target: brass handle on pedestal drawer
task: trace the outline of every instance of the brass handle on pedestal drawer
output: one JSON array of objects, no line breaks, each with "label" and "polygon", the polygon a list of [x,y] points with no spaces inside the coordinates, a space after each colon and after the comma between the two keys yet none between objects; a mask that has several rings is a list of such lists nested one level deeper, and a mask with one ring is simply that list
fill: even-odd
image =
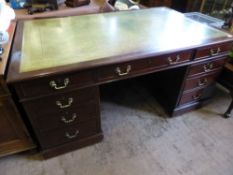
[{"label": "brass handle on pedestal drawer", "polygon": [[76,138],[78,136],[79,132],[79,130],[76,130],[74,134],[72,134],[72,135],[67,132],[65,134],[66,137],[70,139]]},{"label": "brass handle on pedestal drawer", "polygon": [[210,56],[214,56],[218,55],[221,51],[222,50],[218,47],[216,51],[213,49],[210,50]]},{"label": "brass handle on pedestal drawer", "polygon": [[208,80],[209,79],[205,78],[201,80],[200,78],[198,81],[198,86],[202,86],[207,84]]},{"label": "brass handle on pedestal drawer", "polygon": [[203,66],[205,67],[203,67],[205,72],[206,72],[210,71],[213,67],[213,63],[208,63]]},{"label": "brass handle on pedestal drawer", "polygon": [[125,72],[121,72],[123,71],[119,68],[121,67],[117,67],[116,69],[116,73],[120,76],[123,76],[129,74],[129,73],[131,70],[131,65],[127,65],[126,71]]},{"label": "brass handle on pedestal drawer", "polygon": [[180,59],[180,55],[178,55],[177,54],[176,59],[173,60],[170,56],[167,58],[169,62],[170,65],[175,64],[177,64],[181,58]]},{"label": "brass handle on pedestal drawer", "polygon": [[194,100],[196,100],[200,99],[202,94],[197,94],[192,96]]},{"label": "brass handle on pedestal drawer", "polygon": [[49,83],[51,87],[55,89],[56,90],[58,90],[66,88],[69,83],[69,78],[65,78],[62,86],[58,86],[57,83],[53,80],[49,82],[51,83]]},{"label": "brass handle on pedestal drawer", "polygon": [[66,124],[67,124],[71,123],[75,121],[77,117],[76,113],[73,114],[71,119],[66,119],[65,116],[63,116],[61,117],[61,121],[65,123]]},{"label": "brass handle on pedestal drawer", "polygon": [[63,108],[67,108],[71,106],[73,102],[73,98],[68,98],[68,103],[65,105],[60,102],[62,101],[56,101],[56,105],[63,109]]}]

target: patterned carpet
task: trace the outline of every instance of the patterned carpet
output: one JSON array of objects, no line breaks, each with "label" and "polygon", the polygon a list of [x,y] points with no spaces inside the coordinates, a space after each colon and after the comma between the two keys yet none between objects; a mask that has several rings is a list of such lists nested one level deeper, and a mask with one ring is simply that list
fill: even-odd
[{"label": "patterned carpet", "polygon": [[78,150],[44,161],[39,160],[37,154],[32,152],[28,152],[6,157],[0,159],[0,174],[3,175],[233,175],[233,118],[228,119],[224,119],[220,116],[226,109],[230,101],[228,94],[218,89],[212,103],[201,109],[173,118],[166,118],[164,112],[151,95],[143,87],[127,86],[119,86],[116,84],[114,89],[102,96],[101,110],[102,118],[102,126],[105,138],[101,143]]}]

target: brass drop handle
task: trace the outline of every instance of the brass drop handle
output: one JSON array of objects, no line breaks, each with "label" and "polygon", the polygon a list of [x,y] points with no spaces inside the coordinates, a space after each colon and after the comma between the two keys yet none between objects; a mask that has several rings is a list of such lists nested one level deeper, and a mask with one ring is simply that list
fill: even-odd
[{"label": "brass drop handle", "polygon": [[207,72],[211,70],[212,70],[213,66],[213,63],[207,63],[209,64],[205,64],[204,67],[203,67],[205,72]]},{"label": "brass drop handle", "polygon": [[65,135],[68,139],[72,139],[77,137],[79,133],[79,130],[76,130],[74,134],[71,134],[67,132],[66,131]]},{"label": "brass drop handle", "polygon": [[196,100],[200,99],[202,94],[197,94],[192,96],[194,100]]},{"label": "brass drop handle", "polygon": [[210,56],[214,56],[218,55],[221,51],[221,48],[218,47],[217,50],[211,49],[210,52]]},{"label": "brass drop handle", "polygon": [[71,97],[72,98],[68,98],[68,103],[64,105],[64,103],[63,105],[61,101],[56,101],[56,105],[58,106],[62,109],[67,108],[71,106],[73,102],[73,98]]},{"label": "brass drop handle", "polygon": [[71,123],[75,121],[77,117],[76,113],[73,114],[71,119],[68,119],[64,116],[61,117],[61,121],[65,123],[66,124],[67,124]]},{"label": "brass drop handle", "polygon": [[180,60],[180,58],[181,60],[180,55],[177,55],[175,59],[172,59],[170,56],[167,58],[170,65],[175,64],[177,64]]},{"label": "brass drop handle", "polygon": [[118,75],[119,76],[123,76],[128,75],[131,70],[131,65],[127,65],[126,71],[124,72],[123,73],[120,67],[115,68],[117,69],[115,70]]},{"label": "brass drop handle", "polygon": [[207,84],[208,80],[209,79],[205,78],[203,79],[199,79],[198,82],[198,86],[202,86]]},{"label": "brass drop handle", "polygon": [[56,90],[58,90],[63,89],[67,87],[69,83],[69,78],[65,78],[62,86],[58,86],[56,82],[57,81],[51,80],[53,81],[50,81],[49,85]]}]

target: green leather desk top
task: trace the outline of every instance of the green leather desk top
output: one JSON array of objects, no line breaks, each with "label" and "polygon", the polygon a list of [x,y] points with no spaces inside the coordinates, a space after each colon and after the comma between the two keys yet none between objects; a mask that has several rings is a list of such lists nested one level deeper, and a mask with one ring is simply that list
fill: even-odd
[{"label": "green leather desk top", "polygon": [[23,39],[21,49],[20,72],[26,72],[61,66],[89,61],[116,56],[120,56],[140,52],[144,52],[148,53],[161,52],[178,49],[184,47],[190,47],[202,44],[207,40],[224,37],[232,37],[225,33],[220,31],[193,21],[174,11],[166,8],[153,8],[142,10],[118,12],[90,15],[52,19],[48,19],[29,21],[24,22],[23,33]]}]

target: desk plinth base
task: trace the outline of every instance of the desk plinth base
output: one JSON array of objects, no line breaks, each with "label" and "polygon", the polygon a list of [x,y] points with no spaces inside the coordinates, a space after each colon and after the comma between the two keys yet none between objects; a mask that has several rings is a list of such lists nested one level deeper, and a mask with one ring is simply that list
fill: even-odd
[{"label": "desk plinth base", "polygon": [[211,100],[211,98],[200,102],[198,102],[188,103],[188,104],[177,107],[176,107],[171,115],[172,116],[174,117],[177,116],[181,115],[189,111],[190,111],[201,108],[202,107],[209,103]]},{"label": "desk plinth base", "polygon": [[53,157],[59,155],[73,151],[79,148],[85,147],[91,145],[92,145],[99,142],[103,140],[103,133],[101,132],[93,136],[80,140],[71,142],[51,148],[51,149],[42,150],[41,154],[44,159],[48,159]]}]

